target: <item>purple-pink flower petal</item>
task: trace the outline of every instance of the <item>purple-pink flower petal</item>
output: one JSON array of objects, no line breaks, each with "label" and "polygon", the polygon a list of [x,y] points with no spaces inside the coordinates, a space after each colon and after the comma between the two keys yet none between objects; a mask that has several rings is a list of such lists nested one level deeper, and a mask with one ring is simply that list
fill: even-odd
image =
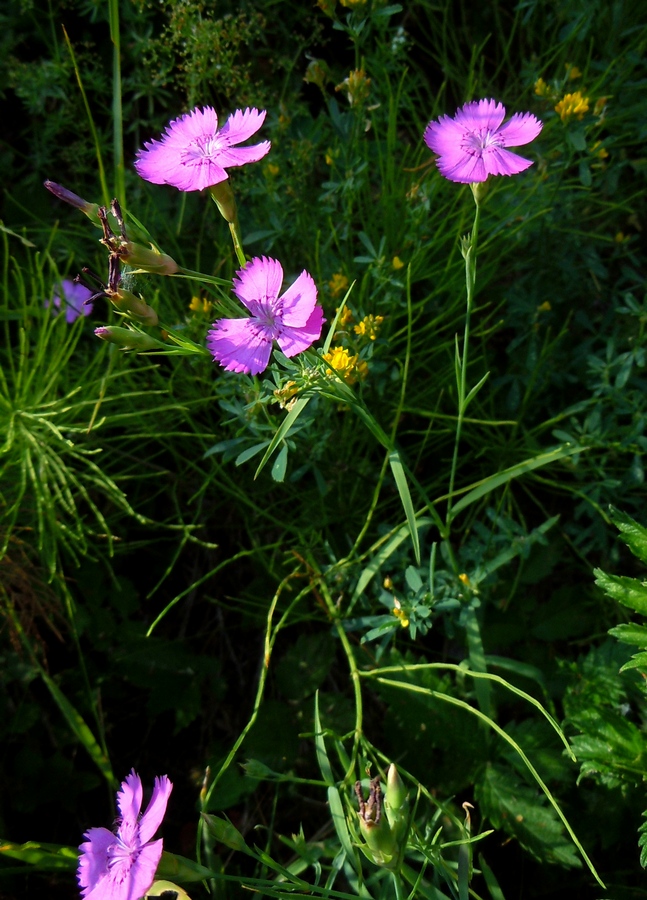
[{"label": "purple-pink flower petal", "polygon": [[317,299],[317,289],[313,279],[305,269],[282,295],[283,307],[283,323],[288,326],[304,328],[308,322],[315,307]]},{"label": "purple-pink flower petal", "polygon": [[450,180],[461,183],[475,183],[485,181],[489,175],[510,175],[519,173],[532,165],[532,161],[510,152],[508,148],[528,143],[539,134],[543,126],[531,113],[515,114],[506,124],[502,124],[506,109],[493,99],[468,102],[451,118],[445,115],[429,123],[424,134],[425,142],[433,152],[438,154],[437,165],[442,175]]},{"label": "purple-pink flower petal", "polygon": [[233,281],[232,290],[238,298],[254,315],[258,315],[262,307],[272,303],[278,298],[283,279],[283,269],[279,261],[265,257],[251,259],[244,268],[237,271]]},{"label": "purple-pink flower petal", "polygon": [[285,355],[291,357],[307,349],[320,335],[324,320],[322,308],[317,305],[317,289],[311,276],[304,270],[286,291],[280,295],[283,278],[283,269],[279,261],[265,257],[258,257],[248,262],[245,267],[236,273],[233,283],[233,291],[251,314],[249,318],[217,320],[207,335],[207,347],[214,357],[228,371],[258,375],[268,366],[274,339]]},{"label": "purple-pink flower petal", "polygon": [[207,337],[207,346],[214,357],[227,371],[256,375],[264,371],[269,362],[272,346],[272,338],[252,319],[222,319],[217,321]]},{"label": "purple-pink flower petal", "polygon": [[169,797],[173,786],[167,776],[155,777],[154,787],[152,795],[148,805],[139,822],[139,837],[141,842],[146,843],[151,840],[161,824],[165,813]]},{"label": "purple-pink flower petal", "polygon": [[506,124],[499,129],[499,135],[504,141],[506,147],[514,147],[526,144],[530,142],[536,138],[542,130],[543,124],[533,115],[529,113],[515,113]]},{"label": "purple-pink flower petal", "polygon": [[234,146],[255,134],[264,122],[266,112],[255,109],[238,110],[229,117],[222,128],[218,130],[218,117],[212,106],[196,109],[170,122],[161,138],[145,143],[144,148],[138,151],[134,166],[141,177],[154,183],[166,183],[185,191],[202,190],[226,180],[228,176],[226,169],[260,160],[268,153],[271,145],[269,141],[246,147]]},{"label": "purple-pink flower petal", "polygon": [[305,350],[316,340],[320,337],[324,320],[322,307],[317,306],[312,312],[310,316],[304,325],[300,327],[296,327],[284,326],[282,332],[278,338],[279,345],[283,353],[288,357],[292,357]]},{"label": "purple-pink flower petal", "polygon": [[140,900],[150,888],[155,878],[155,874],[163,851],[163,841],[160,839],[142,846],[128,873],[129,891],[124,900]]}]

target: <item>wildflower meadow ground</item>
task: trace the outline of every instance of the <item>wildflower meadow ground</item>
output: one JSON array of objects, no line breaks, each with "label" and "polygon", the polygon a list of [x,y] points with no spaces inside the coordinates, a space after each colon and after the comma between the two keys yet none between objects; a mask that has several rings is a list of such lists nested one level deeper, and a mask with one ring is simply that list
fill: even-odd
[{"label": "wildflower meadow ground", "polygon": [[647,444],[644,146],[647,16],[633,1],[465,5],[379,0],[251,0],[239,3],[8,0],[4,20],[3,166],[0,409],[0,896],[117,900],[306,895],[324,900],[466,900],[472,897],[635,897],[642,893],[647,863],[646,530],[644,457]]}]

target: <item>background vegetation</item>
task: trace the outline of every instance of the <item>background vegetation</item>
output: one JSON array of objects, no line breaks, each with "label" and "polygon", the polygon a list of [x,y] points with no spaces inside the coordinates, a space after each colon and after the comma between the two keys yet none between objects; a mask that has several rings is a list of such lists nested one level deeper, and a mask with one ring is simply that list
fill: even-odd
[{"label": "background vegetation", "polygon": [[[315,695],[339,784],[358,723],[357,679],[348,677],[351,658],[362,673],[363,718],[354,778],[390,759],[430,793],[417,812],[417,834],[457,841],[463,801],[474,803],[473,831],[495,830],[480,843],[476,894],[509,897],[605,897],[518,750],[528,755],[615,899],[645,895],[638,840],[647,767],[643,665],[620,671],[632,650],[607,634],[632,614],[594,585],[593,568],[644,579],[644,567],[618,542],[609,503],[644,523],[647,400],[644,223],[647,23],[643,5],[629,0],[463,4],[414,0],[403,7],[370,0],[322,0],[316,5],[270,0],[95,3],[91,0],[6,0],[0,13],[1,196],[0,501],[0,836],[77,846],[86,827],[109,822],[114,785],[134,766],[146,782],[166,771],[175,786],[164,830],[166,848],[195,857],[197,811],[224,812],[244,836],[284,864],[331,868],[338,847],[315,750]],[[416,560],[385,451],[346,405],[315,396],[270,464],[254,479],[260,455],[287,415],[273,394],[291,375],[279,366],[263,380],[225,374],[207,358],[132,355],[95,339],[92,327],[117,320],[104,300],[70,326],[46,306],[60,281],[86,266],[105,273],[105,253],[90,222],[42,188],[47,177],[98,203],[116,196],[184,268],[230,279],[237,267],[225,225],[205,198],[141,182],[131,166],[136,150],[183,112],[207,103],[223,117],[245,105],[266,109],[270,156],[232,174],[247,255],[275,255],[291,277],[306,268],[316,280],[329,324],[349,286],[352,318],[335,337],[362,361],[353,389],[396,443],[408,467],[422,548]],[[428,120],[481,97],[496,97],[512,112],[530,110],[545,122],[528,173],[492,182],[483,209],[468,381],[490,374],[463,421],[452,517],[446,507],[456,428],[455,335],[463,332],[465,293],[459,238],[471,228],[471,191],[441,178],[421,137]],[[195,280],[137,275],[133,283],[167,324],[200,343],[218,311],[219,293]],[[24,863],[2,858],[0,889],[6,897],[76,896],[72,873],[26,873]],[[259,878],[260,864],[207,841],[202,852],[226,875]],[[543,714],[509,686],[530,695],[562,725],[577,759],[574,763]],[[197,805],[207,766],[221,778],[202,806]],[[382,317],[374,339],[353,329],[368,316]],[[569,115],[555,106],[578,91],[582,105]],[[500,682],[473,679],[451,666],[498,675]],[[366,889],[377,898],[388,888],[375,876]],[[509,740],[481,722],[467,706],[493,721]],[[450,529],[441,541],[432,509]]]}]

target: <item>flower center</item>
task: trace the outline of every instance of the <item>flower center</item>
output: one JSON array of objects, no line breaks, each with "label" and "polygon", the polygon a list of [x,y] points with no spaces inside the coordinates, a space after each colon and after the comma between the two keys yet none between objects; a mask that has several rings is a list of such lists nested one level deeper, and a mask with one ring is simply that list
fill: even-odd
[{"label": "flower center", "polygon": [[189,163],[197,161],[210,160],[215,160],[223,149],[227,146],[227,140],[217,133],[213,134],[203,135],[194,139],[185,150],[182,151],[181,158],[182,163]]},{"label": "flower center", "polygon": [[496,132],[492,132],[487,129],[482,129],[477,131],[473,131],[466,134],[462,141],[461,148],[462,150],[472,156],[482,156],[483,152],[491,148],[498,148],[504,146],[503,141],[497,137]]},{"label": "flower center", "polygon": [[266,298],[254,301],[253,308],[251,310],[253,323],[265,336],[275,340],[279,337],[282,332],[282,304],[278,304],[276,300],[273,302]]}]

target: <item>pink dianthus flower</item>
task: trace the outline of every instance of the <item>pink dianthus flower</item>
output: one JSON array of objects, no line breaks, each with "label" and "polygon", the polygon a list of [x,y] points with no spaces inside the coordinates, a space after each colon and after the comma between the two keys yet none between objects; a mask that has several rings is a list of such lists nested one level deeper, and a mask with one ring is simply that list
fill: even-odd
[{"label": "pink dianthus flower", "polygon": [[262,125],[267,113],[254,108],[234,111],[219,130],[217,114],[213,107],[198,108],[170,122],[160,140],[145,142],[144,148],[138,151],[134,167],[142,178],[156,184],[170,184],[183,191],[196,191],[205,189],[226,180],[228,176],[226,169],[258,161],[268,153],[271,145],[269,141],[245,147],[236,146],[256,133]]},{"label": "pink dianthus flower", "polygon": [[462,183],[484,182],[490,175],[512,175],[523,171],[532,165],[532,161],[513,153],[508,148],[530,143],[540,132],[543,125],[532,113],[514,114],[505,125],[501,124],[505,115],[505,107],[493,99],[468,102],[452,118],[446,115],[429,123],[424,133],[424,141],[432,151],[438,154],[437,165],[442,175],[452,181]]},{"label": "pink dianthus flower", "polygon": [[273,340],[277,341],[282,352],[289,358],[305,350],[320,336],[324,320],[322,307],[317,304],[317,288],[311,276],[304,270],[290,286],[279,296],[283,280],[283,270],[279,261],[264,257],[253,259],[237,272],[233,284],[233,291],[252,315],[248,318],[217,320],[207,337],[207,348],[226,370],[255,375],[263,371],[269,363]]},{"label": "pink dianthus flower", "polygon": [[162,839],[151,841],[164,816],[172,785],[167,776],[156,777],[151,799],[145,812],[140,816],[142,800],[142,782],[133,769],[122,784],[117,796],[119,816],[116,834],[103,827],[91,828],[83,835],[89,840],[80,845],[80,856],[77,876],[84,900],[141,900],[152,885],[162,853],[163,843]]}]

